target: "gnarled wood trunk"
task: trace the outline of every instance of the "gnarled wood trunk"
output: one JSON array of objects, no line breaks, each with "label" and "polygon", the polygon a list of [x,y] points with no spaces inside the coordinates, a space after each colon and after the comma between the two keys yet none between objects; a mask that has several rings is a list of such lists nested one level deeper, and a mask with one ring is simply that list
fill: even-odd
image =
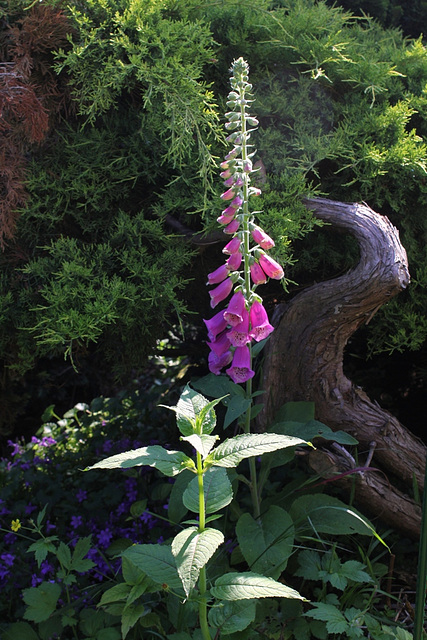
[{"label": "gnarled wood trunk", "polygon": [[[368,511],[378,512],[378,504],[382,505],[382,519],[412,536],[417,535],[420,519],[420,509],[411,498],[392,486],[396,479],[404,486],[411,487],[415,478],[419,487],[423,487],[426,447],[392,415],[370,400],[364,391],[352,383],[343,373],[343,352],[349,339],[359,326],[369,321],[376,311],[391,298],[407,287],[410,281],[406,252],[400,242],[398,232],[387,218],[374,212],[367,205],[342,203],[323,199],[312,199],[305,203],[321,219],[355,236],[360,245],[360,260],[355,267],[340,277],[316,284],[298,294],[289,302],[278,306],[272,319],[277,329],[272,333],[266,352],[265,373],[263,387],[267,391],[264,397],[265,407],[260,419],[264,428],[269,424],[280,406],[287,401],[314,401],[316,410],[316,418],[336,430],[343,429],[358,439],[360,454],[375,446],[372,466],[380,468],[387,479],[381,482],[364,483],[360,496]],[[359,475],[359,486],[363,477],[370,472]]]}]

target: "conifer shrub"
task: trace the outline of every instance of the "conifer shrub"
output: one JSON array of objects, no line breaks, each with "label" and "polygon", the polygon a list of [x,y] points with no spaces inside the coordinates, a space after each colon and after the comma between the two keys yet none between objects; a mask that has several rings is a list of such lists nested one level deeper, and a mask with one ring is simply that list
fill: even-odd
[{"label": "conifer shrub", "polygon": [[[422,40],[404,40],[399,31],[382,27],[371,19],[356,19],[342,8],[308,0],[256,1],[249,4],[108,0],[89,0],[83,10],[79,1],[62,8],[68,22],[66,43],[33,52],[70,95],[67,108],[39,144],[27,142],[25,185],[20,174],[17,185],[27,193],[1,256],[0,313],[0,356],[4,370],[2,393],[11,408],[2,429],[10,429],[15,410],[22,407],[22,388],[37,376],[49,381],[56,364],[66,357],[83,376],[125,379],[142,366],[169,322],[195,321],[200,308],[197,293],[208,270],[209,250],[189,241],[193,233],[208,232],[207,242],[216,241],[211,232],[219,210],[216,196],[221,188],[213,173],[224,148],[221,118],[225,105],[227,69],[233,59],[243,55],[250,64],[260,126],[254,141],[262,188],[260,224],[277,239],[275,250],[289,281],[305,283],[338,273],[357,261],[357,248],[325,231],[314,231],[318,225],[301,200],[314,192],[345,201],[367,201],[372,208],[387,215],[401,231],[402,242],[408,251],[413,283],[407,292],[381,310],[371,322],[367,336],[371,353],[423,349],[427,330],[424,291],[426,286],[425,209],[426,150],[425,135],[427,60]],[[14,0],[2,15],[2,43],[26,16],[24,1]],[[54,1],[44,1],[36,5],[56,12],[62,6]],[[273,301],[287,294],[279,287],[270,289]]]}]

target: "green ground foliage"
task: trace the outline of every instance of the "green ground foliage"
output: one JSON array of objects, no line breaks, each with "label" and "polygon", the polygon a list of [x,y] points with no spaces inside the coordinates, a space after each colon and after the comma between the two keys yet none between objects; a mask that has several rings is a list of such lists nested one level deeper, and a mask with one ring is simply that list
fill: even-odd
[{"label": "green ground foliage", "polygon": [[[3,367],[1,395],[8,399],[6,432],[22,405],[22,385],[37,376],[40,395],[54,363],[66,357],[85,375],[123,376],[140,367],[169,323],[177,323],[191,310],[190,320],[200,323],[200,298],[192,293],[203,286],[209,253],[196,251],[181,230],[212,230],[220,208],[216,163],[224,151],[223,120],[230,62],[239,55],[250,63],[260,127],[255,141],[261,169],[260,223],[278,240],[276,256],[284,263],[290,281],[306,283],[350,267],[357,253],[350,242],[335,241],[325,230],[312,232],[316,225],[299,200],[306,194],[317,193],[345,201],[365,201],[374,209],[387,215],[399,229],[408,254],[413,282],[408,291],[386,306],[372,321],[367,338],[371,352],[422,349],[427,332],[426,307],[427,260],[425,236],[426,175],[427,57],[422,40],[406,40],[399,31],[314,0],[178,2],[174,0],[87,0],[71,0],[63,9],[69,22],[69,42],[56,47],[51,68],[65,81],[64,106],[42,143],[30,145],[25,153],[27,201],[20,214],[13,236],[0,256],[0,357]],[[1,59],[7,64],[19,57],[9,28],[20,29],[22,19],[38,9],[23,0],[10,0],[1,12]],[[63,7],[53,0],[43,0],[42,6]]]}]

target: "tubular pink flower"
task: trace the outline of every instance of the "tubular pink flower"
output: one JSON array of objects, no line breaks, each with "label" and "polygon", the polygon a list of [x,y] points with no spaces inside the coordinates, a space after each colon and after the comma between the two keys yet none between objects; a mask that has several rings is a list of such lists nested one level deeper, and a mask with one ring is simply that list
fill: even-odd
[{"label": "tubular pink flower", "polygon": [[223,215],[222,215],[216,219],[219,224],[225,225],[229,225],[234,219],[234,215],[229,216]]},{"label": "tubular pink flower", "polygon": [[250,336],[254,338],[258,342],[266,338],[274,329],[274,328],[269,322],[267,313],[263,305],[256,300],[252,305],[249,313],[251,328],[249,332]]},{"label": "tubular pink flower", "polygon": [[251,364],[251,360],[249,348],[248,346],[243,346],[235,349],[231,367],[226,370],[226,372],[236,384],[245,382],[254,376],[254,371],[250,369]]},{"label": "tubular pink flower", "polygon": [[218,375],[221,373],[221,369],[229,364],[232,360],[233,356],[231,351],[227,351],[220,356],[217,356],[212,350],[208,357],[208,362],[209,370],[216,375]]},{"label": "tubular pink flower", "polygon": [[250,270],[251,278],[254,284],[263,284],[267,282],[267,278],[264,272],[260,266],[260,265],[256,262],[251,265],[250,266]]},{"label": "tubular pink flower", "polygon": [[225,330],[227,326],[227,322],[224,318],[224,311],[222,310],[206,321],[206,319],[203,320],[208,330],[208,338],[210,341],[214,341],[218,338],[216,337]]},{"label": "tubular pink flower", "polygon": [[223,281],[229,275],[229,271],[226,265],[224,265],[226,264],[222,265],[214,271],[208,274],[208,284],[210,285],[219,283]]},{"label": "tubular pink flower", "polygon": [[245,309],[243,317],[242,322],[235,326],[229,331],[227,333],[228,338],[232,345],[236,347],[241,347],[251,342],[251,336],[249,333],[249,312]]},{"label": "tubular pink flower", "polygon": [[214,308],[229,295],[233,287],[233,283],[229,277],[222,282],[214,289],[209,292],[211,298],[211,302],[210,304],[212,308]]},{"label": "tubular pink flower", "polygon": [[222,252],[225,254],[230,255],[239,251],[240,250],[241,240],[237,237],[239,236],[235,236],[231,241],[227,243],[227,245],[223,248]]},{"label": "tubular pink flower", "polygon": [[220,177],[224,179],[228,179],[229,177],[233,175],[229,168],[220,173]]},{"label": "tubular pink flower", "polygon": [[259,259],[259,263],[266,275],[273,279],[279,280],[284,277],[284,272],[282,268],[276,261],[266,254],[262,254]]},{"label": "tubular pink flower", "polygon": [[236,193],[236,190],[232,188],[230,188],[222,194],[220,195],[221,199],[226,200],[230,200],[235,197]]},{"label": "tubular pink flower", "polygon": [[242,261],[243,255],[239,252],[238,252],[231,254],[231,256],[227,259],[226,264],[227,268],[231,271],[236,271],[240,266]]},{"label": "tubular pink flower", "polygon": [[255,242],[261,246],[265,250],[271,249],[275,244],[271,237],[267,234],[259,227],[255,227],[251,230],[251,234]]},{"label": "tubular pink flower", "polygon": [[244,201],[242,196],[238,195],[232,200],[231,205],[232,207],[238,208],[242,206],[243,202]]},{"label": "tubular pink flower", "polygon": [[235,219],[233,219],[231,223],[225,227],[224,232],[225,233],[229,235],[235,234],[238,230],[240,226],[240,224],[239,220]]},{"label": "tubular pink flower", "polygon": [[225,208],[222,212],[222,215],[227,216],[234,216],[236,212],[236,210],[238,209],[231,204],[229,206]]},{"label": "tubular pink flower", "polygon": [[210,348],[218,357],[220,356],[230,349],[230,340],[228,336],[228,332],[224,331],[224,332],[218,335],[215,340],[211,342],[206,342]]},{"label": "tubular pink flower", "polygon": [[245,302],[245,298],[242,292],[240,290],[234,294],[230,300],[228,307],[224,313],[224,318],[227,322],[232,327],[237,325],[243,321],[244,315],[246,311]]}]

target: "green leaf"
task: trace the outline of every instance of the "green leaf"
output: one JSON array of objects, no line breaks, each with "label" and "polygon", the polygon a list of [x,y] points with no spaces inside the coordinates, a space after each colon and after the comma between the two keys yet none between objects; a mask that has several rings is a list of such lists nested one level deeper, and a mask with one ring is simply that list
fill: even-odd
[{"label": "green leaf", "polygon": [[114,455],[105,459],[86,469],[86,470],[99,469],[124,468],[131,468],[137,466],[149,466],[157,469],[167,476],[171,477],[178,474],[186,468],[195,468],[194,462],[182,452],[165,449],[158,445],[153,445]]},{"label": "green leaf", "polygon": [[[142,569],[137,566],[126,557],[122,551],[122,572],[123,578],[127,584],[132,586],[140,584],[144,582],[147,576],[147,575]],[[126,548],[130,549],[131,547]]]},{"label": "green leaf", "polygon": [[322,423],[316,420],[311,420],[305,423],[294,421],[290,421],[275,423],[272,427],[275,433],[280,433],[297,437],[303,437],[308,441],[312,442],[315,438],[320,437],[326,440],[333,441],[345,445],[354,445],[359,443],[353,436],[342,431],[334,431]]},{"label": "green leaf", "polygon": [[341,570],[342,574],[351,581],[359,583],[372,583],[373,581],[372,577],[365,571],[364,572],[365,565],[357,561],[353,560],[350,560],[343,563]]},{"label": "green leaf", "polygon": [[372,535],[384,543],[375,531],[371,523],[352,508],[350,508],[337,498],[323,494],[315,494],[302,496],[296,499],[291,506],[289,511],[297,530],[297,534],[302,534],[315,531],[319,533],[326,533],[336,535],[345,535],[357,533],[364,535]]},{"label": "green leaf", "polygon": [[278,506],[273,505],[259,518],[255,520],[249,513],[244,513],[239,519],[236,526],[236,532],[240,548],[252,571],[277,579],[281,573],[286,567],[288,559],[292,552],[294,540],[294,527],[292,519],[288,513]]},{"label": "green leaf", "polygon": [[101,606],[122,600],[126,600],[132,588],[131,585],[124,583],[119,584],[115,585],[103,593],[99,604]]},{"label": "green leaf", "polygon": [[226,601],[210,608],[208,617],[210,626],[214,628],[220,629],[222,635],[226,635],[244,630],[255,620],[256,612],[256,600],[242,600],[240,601]]},{"label": "green leaf", "polygon": [[28,620],[38,623],[42,622],[48,619],[55,610],[59,598],[61,594],[61,588],[57,583],[43,582],[35,588],[24,589],[23,596],[24,602],[28,605],[23,617]]},{"label": "green leaf", "polygon": [[122,640],[122,636],[120,632],[117,628],[113,627],[109,627],[101,629],[97,632],[96,637],[95,635],[96,640]]},{"label": "green leaf", "polygon": [[315,406],[313,402],[301,401],[294,402],[288,402],[281,407],[274,419],[274,424],[281,422],[285,422],[290,421],[294,422],[305,423],[311,420],[314,420],[315,414]]},{"label": "green leaf", "polygon": [[245,396],[245,391],[241,386],[233,383],[227,375],[221,375],[217,376],[211,373],[204,377],[192,382],[193,387],[208,396],[219,399],[229,395],[233,396],[234,395]]},{"label": "green leaf", "polygon": [[56,553],[56,546],[52,543],[58,540],[58,536],[52,536],[40,539],[33,543],[28,547],[27,552],[34,552],[39,569],[41,564],[47,556],[48,552]]},{"label": "green leaf", "polygon": [[349,625],[344,616],[339,609],[333,605],[322,603],[312,603],[316,608],[305,613],[302,615],[318,620],[325,621],[328,633],[343,633],[348,629]]},{"label": "green leaf", "polygon": [[183,503],[183,494],[191,480],[194,480],[194,473],[188,470],[184,470],[181,474],[179,474],[173,484],[168,505],[168,516],[171,521],[178,524],[185,516],[188,510]]},{"label": "green leaf", "polygon": [[[228,505],[233,500],[233,493],[231,484],[225,469],[217,468],[214,467],[207,470],[203,476],[203,483],[205,502],[205,510],[207,514],[216,512]],[[191,480],[183,494],[183,502],[186,508],[195,513],[199,513],[199,493],[198,478],[196,477]]]},{"label": "green leaf", "polygon": [[3,640],[40,640],[37,634],[28,623],[24,622],[18,622],[10,625],[7,629],[2,636]]},{"label": "green leaf", "polygon": [[218,436],[213,436],[202,434],[203,435],[193,434],[186,437],[182,437],[181,440],[187,442],[193,446],[196,451],[200,453],[204,460],[215,444],[218,439]]},{"label": "green leaf", "polygon": [[259,456],[264,453],[307,443],[303,439],[277,434],[242,434],[226,440],[210,453],[206,460],[206,464],[211,464],[223,467],[236,467],[239,463],[243,459],[255,456]]},{"label": "green leaf", "polygon": [[134,627],[138,620],[149,612],[149,609],[146,608],[144,604],[140,604],[136,605],[131,605],[125,608],[122,614],[121,623],[122,638],[125,639],[130,629]]},{"label": "green leaf", "polygon": [[199,419],[202,424],[202,433],[206,434],[210,434],[213,430],[216,424],[216,416],[213,407],[217,404],[219,400],[208,402],[206,398],[186,384],[176,407],[168,407],[175,411],[177,416],[177,425],[179,430],[183,436],[188,436],[192,434],[196,431],[196,426]]},{"label": "green leaf", "polygon": [[172,552],[175,558],[177,568],[185,593],[188,596],[192,588],[196,585],[201,568],[205,566],[220,544],[224,541],[224,537],[222,533],[216,529],[208,528],[201,532],[195,527],[189,527],[178,534],[174,539],[171,546]]},{"label": "green leaf", "polygon": [[166,585],[173,590],[182,590],[182,585],[178,573],[175,560],[170,546],[166,545],[150,544],[144,544],[140,545],[134,545],[130,547],[123,553],[123,557],[127,559],[144,572],[155,582],[162,585]]},{"label": "green leaf", "polygon": [[213,597],[223,600],[237,600],[270,597],[277,598],[281,597],[286,598],[293,598],[304,599],[301,595],[293,589],[268,577],[251,572],[244,573],[228,573],[218,578],[210,591]]},{"label": "green leaf", "polygon": [[238,396],[232,396],[225,399],[224,403],[227,408],[226,414],[224,418],[223,429],[225,429],[238,418],[242,415],[246,413],[252,402],[251,398],[246,398]]},{"label": "green leaf", "polygon": [[88,571],[95,566],[95,563],[91,560],[85,557],[91,548],[91,536],[86,536],[88,537],[79,538],[74,548],[72,556],[72,562],[71,566],[72,570],[81,573]]},{"label": "green leaf", "polygon": [[298,555],[298,561],[299,567],[294,571],[294,575],[302,577],[308,580],[319,580],[319,574],[322,569],[321,559],[319,554],[317,551],[310,549],[303,549]]},{"label": "green leaf", "polygon": [[61,541],[57,551],[57,556],[58,560],[63,567],[68,570],[72,569],[71,568],[71,552],[69,546],[62,542]]}]

